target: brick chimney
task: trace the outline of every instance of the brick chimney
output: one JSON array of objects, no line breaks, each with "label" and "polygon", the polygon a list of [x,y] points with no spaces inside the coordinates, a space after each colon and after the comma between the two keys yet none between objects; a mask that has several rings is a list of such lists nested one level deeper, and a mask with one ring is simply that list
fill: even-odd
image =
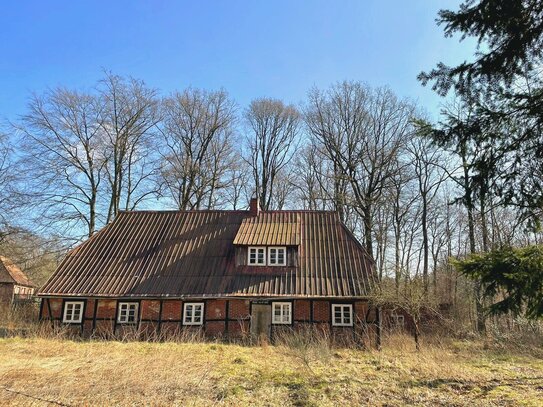
[{"label": "brick chimney", "polygon": [[260,208],[259,202],[258,198],[253,197],[250,201],[250,215],[253,216],[258,216],[259,213],[261,209]]}]

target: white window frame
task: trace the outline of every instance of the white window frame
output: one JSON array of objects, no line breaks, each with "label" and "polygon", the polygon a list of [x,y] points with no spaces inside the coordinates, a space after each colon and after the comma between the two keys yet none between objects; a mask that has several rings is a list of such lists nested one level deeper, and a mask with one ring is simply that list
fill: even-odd
[{"label": "white window frame", "polygon": [[[249,246],[248,249],[248,258],[247,263],[248,265],[261,266],[266,266],[267,255],[267,251],[265,246]],[[258,262],[258,258],[259,250],[263,250],[263,262],[261,263]],[[251,250],[256,250],[255,261],[256,262],[251,262]]]},{"label": "white window frame", "polygon": [[[63,318],[63,323],[74,324],[79,324],[82,322],[84,313],[84,308],[85,302],[83,301],[65,301],[64,303]],[[74,314],[73,309],[72,307],[71,317],[69,320],[67,319],[68,309],[69,306],[75,306],[76,304],[80,306],[80,312],[78,318],[76,319],[73,318]]]},{"label": "white window frame", "polygon": [[[272,324],[277,325],[288,325],[292,324],[292,302],[272,302]],[[282,317],[283,317],[283,309],[286,309],[284,308],[288,309],[288,321],[284,321]],[[277,305],[281,311],[280,316],[278,320],[276,318],[275,309]]]},{"label": "white window frame", "polygon": [[[120,324],[135,324],[138,322],[139,310],[139,303],[135,302],[130,302],[126,301],[128,302],[119,302],[118,304],[117,317],[117,322]],[[134,319],[135,320],[131,321],[128,320],[130,307],[134,307]],[[127,306],[126,315],[123,316],[121,311],[122,311],[123,306]]]},{"label": "white window frame", "polygon": [[[332,321],[332,325],[335,326],[353,326],[353,308],[352,304],[332,304],[332,316],[331,314]],[[349,310],[349,322],[345,322],[344,313],[345,308]],[[335,314],[337,309],[339,309],[341,313],[340,321],[336,321]]]},{"label": "white window frame", "polygon": [[[191,326],[199,325],[203,325],[204,320],[205,316],[204,311],[205,313],[205,304],[202,302],[188,302],[183,304],[183,325],[193,325]],[[201,308],[201,317],[199,322],[195,320],[194,306],[200,306]],[[187,319],[187,309],[188,305],[193,307],[193,311],[190,320]]]},{"label": "white window frame", "polygon": [[[271,246],[273,247],[268,247],[268,265],[271,266],[286,266],[287,262],[287,250],[285,246]],[[283,251],[283,262],[281,263],[278,262],[278,258],[279,250]],[[271,256],[272,250],[275,250],[276,260],[275,264],[271,262]]]}]

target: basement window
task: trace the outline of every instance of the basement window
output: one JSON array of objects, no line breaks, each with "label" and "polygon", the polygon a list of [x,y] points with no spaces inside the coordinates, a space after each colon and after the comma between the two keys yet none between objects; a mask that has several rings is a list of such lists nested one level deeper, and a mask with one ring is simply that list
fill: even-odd
[{"label": "basement window", "polygon": [[288,302],[272,302],[272,324],[291,324],[292,318],[292,303]]},{"label": "basement window", "polygon": [[273,266],[285,266],[286,264],[286,247],[269,247],[268,250],[268,265]]},{"label": "basement window", "polygon": [[260,266],[266,265],[266,248],[264,247],[249,247],[248,254],[248,265],[262,265]]},{"label": "basement window", "polygon": [[183,325],[202,325],[203,321],[204,303],[184,303],[183,321]]},{"label": "basement window", "polygon": [[117,322],[123,324],[137,323],[138,309],[139,304],[135,302],[120,302],[119,305],[118,315]]},{"label": "basement window", "polygon": [[66,301],[64,304],[63,323],[80,323],[82,322],[84,302],[82,301]]},{"label": "basement window", "polygon": [[332,326],[353,326],[352,309],[352,304],[332,304]]}]

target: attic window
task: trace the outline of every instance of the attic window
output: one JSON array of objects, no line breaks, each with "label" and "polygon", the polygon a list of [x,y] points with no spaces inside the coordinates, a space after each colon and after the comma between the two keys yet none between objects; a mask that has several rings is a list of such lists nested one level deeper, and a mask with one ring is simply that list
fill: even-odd
[{"label": "attic window", "polygon": [[67,301],[64,305],[63,323],[80,323],[82,322],[84,302],[82,301]]},{"label": "attic window", "polygon": [[266,247],[249,247],[248,256],[248,265],[266,265]]},{"label": "attic window", "polygon": [[268,249],[268,265],[273,266],[285,266],[286,264],[286,247],[271,247],[269,248]]},{"label": "attic window", "polygon": [[120,302],[119,304],[118,323],[126,323],[128,324],[137,322],[138,308],[138,303],[134,302]]}]

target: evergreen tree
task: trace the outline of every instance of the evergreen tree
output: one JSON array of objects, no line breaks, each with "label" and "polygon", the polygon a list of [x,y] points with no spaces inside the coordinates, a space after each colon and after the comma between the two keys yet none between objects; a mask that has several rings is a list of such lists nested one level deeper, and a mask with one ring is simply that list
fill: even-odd
[{"label": "evergreen tree", "polygon": [[543,246],[529,246],[521,249],[506,248],[483,254],[472,254],[465,260],[454,263],[458,270],[462,273],[481,282],[486,297],[494,301],[488,308],[492,314],[501,314],[510,312],[515,315],[523,315],[531,319],[537,319],[543,317]]}]

